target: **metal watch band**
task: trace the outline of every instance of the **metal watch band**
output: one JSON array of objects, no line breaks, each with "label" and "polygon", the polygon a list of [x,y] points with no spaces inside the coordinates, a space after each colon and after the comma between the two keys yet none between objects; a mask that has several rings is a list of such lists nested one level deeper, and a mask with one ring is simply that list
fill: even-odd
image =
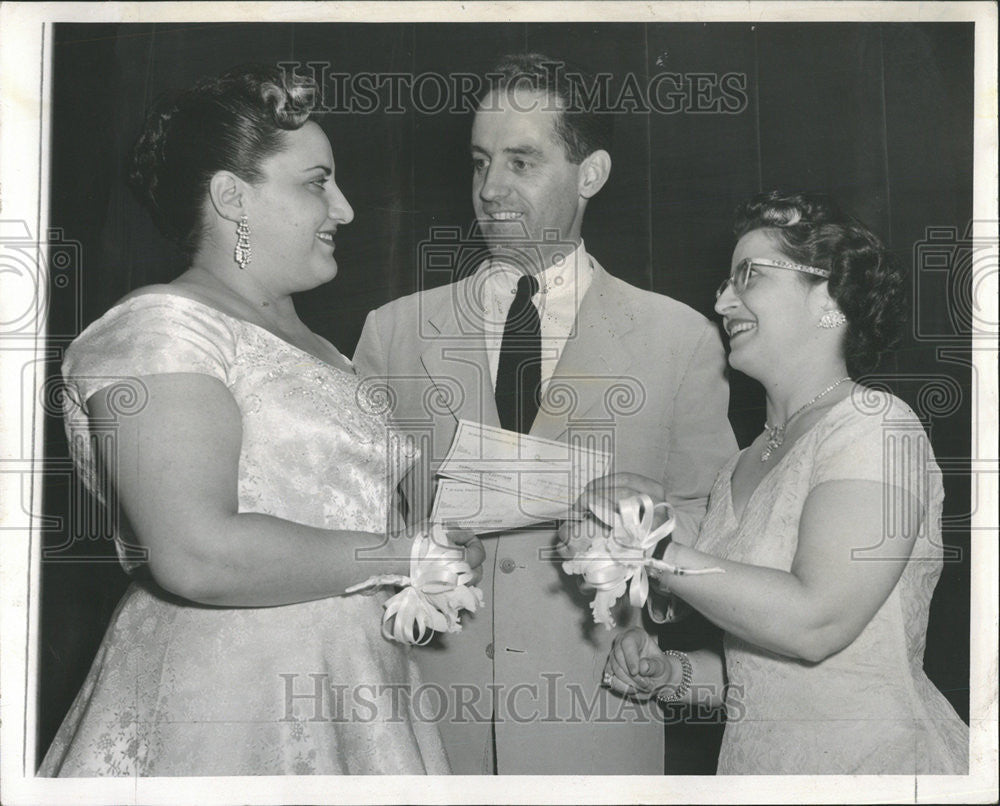
[{"label": "metal watch band", "polygon": [[666,686],[656,692],[656,700],[661,703],[670,703],[683,700],[689,692],[692,680],[693,672],[691,661],[687,653],[674,650],[664,650],[663,655],[675,658],[680,662],[682,670],[682,680],[678,686]]}]

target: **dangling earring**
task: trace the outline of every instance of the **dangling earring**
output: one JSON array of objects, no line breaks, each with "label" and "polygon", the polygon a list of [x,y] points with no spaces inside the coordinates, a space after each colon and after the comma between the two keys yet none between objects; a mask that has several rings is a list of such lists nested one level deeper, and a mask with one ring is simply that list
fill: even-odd
[{"label": "dangling earring", "polygon": [[243,215],[240,220],[237,227],[237,241],[233,257],[241,270],[245,269],[251,260],[252,256],[252,251],[249,238],[250,232],[247,216]]},{"label": "dangling earring", "polygon": [[833,329],[844,325],[847,321],[846,316],[838,309],[824,312],[817,326],[825,329]]}]

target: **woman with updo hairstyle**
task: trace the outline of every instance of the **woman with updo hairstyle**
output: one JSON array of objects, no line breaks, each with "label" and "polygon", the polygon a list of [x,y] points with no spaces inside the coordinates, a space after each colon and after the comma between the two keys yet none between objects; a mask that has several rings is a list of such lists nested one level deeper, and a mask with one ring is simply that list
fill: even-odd
[{"label": "woman with updo hairstyle", "polygon": [[734,232],[737,239],[754,230],[767,228],[772,231],[784,254],[796,262],[824,268],[830,272],[829,278],[803,273],[797,275],[804,284],[826,283],[830,294],[845,317],[843,351],[848,372],[854,379],[875,369],[882,354],[895,344],[902,326],[904,299],[904,276],[875,235],[860,222],[846,215],[827,197],[799,193],[786,195],[775,191],[752,198],[737,208]]},{"label": "woman with updo hairstyle", "polygon": [[[337,185],[330,141],[308,112],[316,88],[270,67],[246,65],[163,99],[151,110],[133,151],[130,178],[133,189],[164,233],[178,243],[190,262],[186,271],[168,284],[136,289],[86,329],[67,350],[62,369],[66,385],[65,421],[75,464],[91,492],[117,512],[116,548],[132,583],[119,603],[93,664],[38,773],[44,776],[117,776],[447,773],[448,768],[436,725],[412,717],[406,696],[421,685],[411,655],[379,632],[387,593],[344,595],[347,588],[378,574],[408,574],[413,531],[391,535],[395,481],[414,459],[390,434],[383,413],[365,405],[350,361],[297,317],[291,295],[317,287],[337,275],[333,238],[354,212]],[[482,547],[470,532],[451,531],[473,570],[482,562]]]},{"label": "woman with updo hairstyle", "polygon": [[[941,474],[920,420],[902,400],[863,381],[899,333],[905,279],[876,236],[822,195],[772,192],[757,195],[737,209],[732,267],[718,291],[716,307],[730,341],[730,366],[758,380],[765,389],[767,418],[763,433],[720,469],[696,543],[691,547],[667,540],[661,556],[680,573],[650,571],[654,619],[675,621],[695,609],[721,629],[722,647],[661,652],[656,637],[637,627],[618,635],[605,667],[604,683],[624,697],[657,698],[667,709],[683,703],[725,708],[726,724],[717,770],[719,774],[964,774],[968,767],[968,728],[922,670],[930,600],[942,569],[941,518],[943,495]],[[663,502],[665,493],[654,480],[622,473],[594,484],[584,497],[609,496],[616,501],[642,493]],[[566,528],[566,554],[585,548],[595,525],[588,521]]]}]

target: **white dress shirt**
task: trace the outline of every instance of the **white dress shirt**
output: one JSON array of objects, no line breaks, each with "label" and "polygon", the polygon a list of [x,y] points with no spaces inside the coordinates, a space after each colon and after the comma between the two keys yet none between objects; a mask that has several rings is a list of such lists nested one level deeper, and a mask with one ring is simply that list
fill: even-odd
[{"label": "white dress shirt", "polygon": [[[575,251],[538,274],[539,291],[531,298],[539,312],[541,329],[541,388],[543,392],[552,376],[567,341],[572,332],[580,304],[592,281],[594,270],[582,240]],[[485,340],[493,383],[495,388],[502,340],[507,316],[522,272],[498,259],[486,263],[479,271],[484,273],[482,285]]]}]

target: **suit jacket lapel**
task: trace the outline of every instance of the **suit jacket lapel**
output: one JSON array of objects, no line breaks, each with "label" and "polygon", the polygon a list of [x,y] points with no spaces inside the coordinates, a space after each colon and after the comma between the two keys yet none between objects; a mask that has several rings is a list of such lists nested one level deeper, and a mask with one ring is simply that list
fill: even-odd
[{"label": "suit jacket lapel", "polygon": [[635,359],[627,346],[626,335],[635,327],[627,303],[611,276],[592,258],[594,274],[590,287],[582,300],[574,326],[543,396],[541,408],[531,430],[531,434],[550,439],[557,439],[565,432],[571,422],[586,419],[592,414],[607,418],[605,392],[614,378],[625,376]]},{"label": "suit jacket lapel", "polygon": [[440,306],[429,312],[424,323],[431,329],[430,345],[420,354],[423,365],[438,391],[437,399],[424,401],[429,414],[446,408],[456,419],[465,419],[499,427],[490,368],[485,346],[482,308],[476,304],[471,277],[451,285],[451,292]]}]

